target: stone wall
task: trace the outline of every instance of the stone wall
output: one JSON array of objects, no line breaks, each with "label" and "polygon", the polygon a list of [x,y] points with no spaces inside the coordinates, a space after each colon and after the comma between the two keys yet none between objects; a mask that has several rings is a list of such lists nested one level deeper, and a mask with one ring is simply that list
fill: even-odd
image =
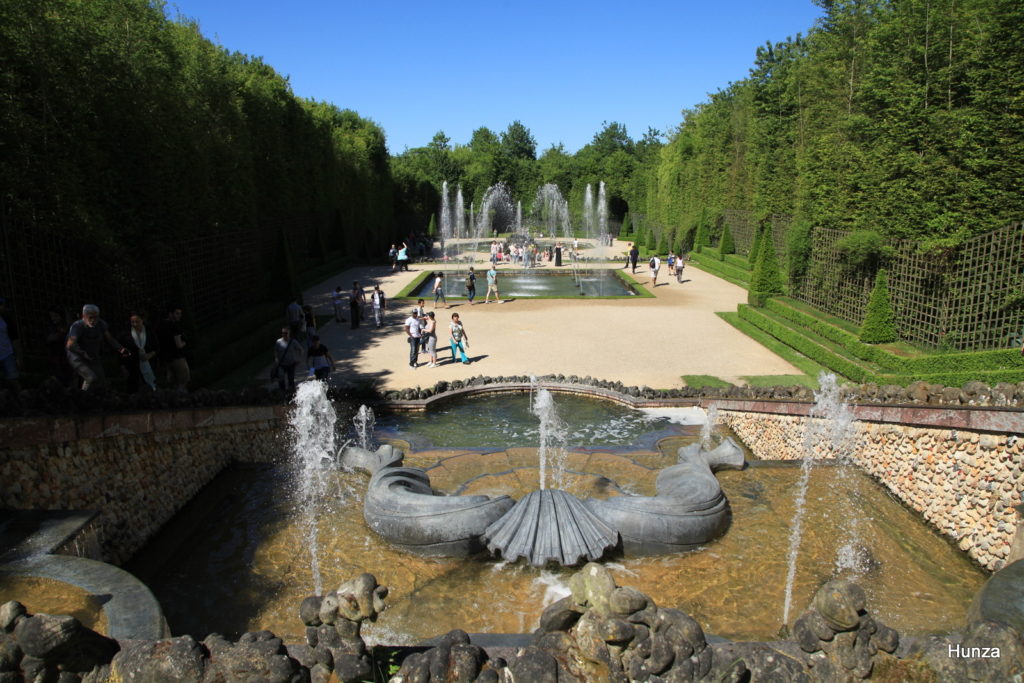
[{"label": "stone wall", "polygon": [[[918,410],[917,416],[902,415],[903,409],[893,408],[889,417],[877,409],[859,406],[855,407],[854,434],[838,453],[830,443],[820,441],[810,449],[815,459],[846,457],[878,480],[911,509],[915,511],[987,569],[999,570],[1007,561],[1017,522],[1014,506],[1021,504],[1024,491],[1024,439],[1020,432],[1021,413],[985,411]],[[718,403],[720,421],[728,425],[760,459],[801,459],[804,455],[804,435],[809,421],[807,404],[760,404],[739,401]]]},{"label": "stone wall", "polygon": [[118,565],[126,560],[205,485],[231,461],[266,462],[275,460],[282,451],[278,437],[284,413],[283,407],[260,406],[167,411],[73,418],[20,418],[0,421],[0,508],[54,510],[99,510],[95,525],[102,559]]}]

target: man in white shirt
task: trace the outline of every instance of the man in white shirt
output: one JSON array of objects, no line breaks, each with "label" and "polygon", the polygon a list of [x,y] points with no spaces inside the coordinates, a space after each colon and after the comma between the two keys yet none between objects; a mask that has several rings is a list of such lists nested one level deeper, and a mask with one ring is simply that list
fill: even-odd
[{"label": "man in white shirt", "polygon": [[651,281],[651,286],[654,287],[657,285],[658,272],[660,268],[660,261],[659,256],[655,255],[650,259],[649,265],[650,269]]},{"label": "man in white shirt", "polygon": [[417,362],[419,346],[421,338],[421,319],[418,317],[416,308],[405,321],[404,324],[407,334],[410,348],[409,357],[409,364],[413,369],[417,368]]}]

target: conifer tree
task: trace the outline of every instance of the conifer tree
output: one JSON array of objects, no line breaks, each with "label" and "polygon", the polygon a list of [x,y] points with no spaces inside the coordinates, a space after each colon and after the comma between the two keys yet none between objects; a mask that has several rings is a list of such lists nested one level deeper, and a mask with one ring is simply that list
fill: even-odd
[{"label": "conifer tree", "polygon": [[701,252],[703,246],[707,246],[707,236],[703,219],[698,224],[696,230],[693,247],[693,251],[697,253]]},{"label": "conifer tree", "polygon": [[860,333],[860,340],[865,343],[876,344],[896,341],[898,336],[887,283],[887,274],[885,269],[879,269],[876,275],[875,282],[869,300]]},{"label": "conifer tree", "polygon": [[761,308],[769,297],[783,293],[783,282],[772,238],[772,230],[770,225],[766,225],[759,241],[759,251],[754,267],[748,294],[748,303]]},{"label": "conifer tree", "polygon": [[432,239],[436,238],[437,234],[436,219],[436,214],[431,214],[428,226],[427,235]]},{"label": "conifer tree", "polygon": [[656,249],[660,249],[660,240],[656,239],[653,228],[647,232],[645,245],[649,253],[650,252]]},{"label": "conifer tree", "polygon": [[719,249],[720,252],[723,256],[727,254],[733,254],[736,252],[734,240],[728,225],[724,225],[722,235],[720,240]]},{"label": "conifer tree", "polygon": [[765,225],[759,222],[755,229],[753,240],[747,258],[752,269],[755,265],[759,255],[760,246]]},{"label": "conifer tree", "polygon": [[627,211],[624,216],[619,234],[617,239],[623,240],[627,240],[632,229],[629,212]]}]

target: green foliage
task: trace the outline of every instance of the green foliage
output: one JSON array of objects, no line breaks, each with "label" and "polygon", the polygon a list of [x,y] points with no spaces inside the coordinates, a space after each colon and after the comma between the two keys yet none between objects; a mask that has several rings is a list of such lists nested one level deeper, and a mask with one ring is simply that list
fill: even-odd
[{"label": "green foliage", "polygon": [[894,314],[891,305],[886,273],[885,269],[880,269],[876,275],[874,286],[869,299],[864,320],[861,327],[860,340],[865,343],[876,344],[896,341],[899,337],[896,327]]},{"label": "green foliage", "polygon": [[436,214],[431,213],[429,221],[427,231],[427,235],[432,239],[436,239],[437,235]]},{"label": "green foliage", "polygon": [[761,243],[764,231],[766,226],[764,222],[759,222],[755,228],[752,242],[748,256],[748,260],[752,269],[756,262],[760,252]]},{"label": "green foliage", "polygon": [[726,388],[736,386],[731,383],[711,375],[683,375],[682,378],[686,386],[700,388]]},{"label": "green foliage", "polygon": [[847,234],[836,243],[836,248],[840,252],[845,263],[855,269],[870,270],[878,268],[884,259],[890,257],[893,252],[892,247],[885,243],[885,238],[875,230],[859,230]]},{"label": "green foliage", "polygon": [[658,246],[658,241],[656,238],[654,229],[647,229],[645,236],[645,246],[648,252],[654,251]]},{"label": "green foliage", "polygon": [[709,244],[709,241],[704,222],[702,221],[697,224],[694,234],[693,245],[693,251],[700,254],[702,249]]},{"label": "green foliage", "polygon": [[719,250],[722,255],[731,254],[736,254],[736,248],[734,240],[728,225],[724,225],[719,244]]},{"label": "green foliage", "polygon": [[772,237],[772,230],[770,225],[766,225],[759,243],[759,251],[753,269],[750,286],[749,299],[752,304],[762,307],[768,297],[783,293],[783,284]]},{"label": "green foliage", "polygon": [[786,234],[787,278],[792,289],[805,277],[810,261],[812,245],[811,235],[812,225],[809,221],[796,221],[789,228]]},{"label": "green foliage", "polygon": [[628,240],[632,229],[630,215],[628,211],[624,216],[618,237],[619,240]]}]

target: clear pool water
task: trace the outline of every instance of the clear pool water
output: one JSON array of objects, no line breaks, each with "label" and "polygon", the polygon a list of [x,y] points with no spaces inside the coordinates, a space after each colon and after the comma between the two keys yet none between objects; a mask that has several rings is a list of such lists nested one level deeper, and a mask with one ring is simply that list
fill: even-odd
[{"label": "clear pool water", "polygon": [[[570,267],[556,268],[552,265],[550,270],[499,269],[497,282],[501,298],[535,298],[539,297],[572,298],[583,296],[635,296],[637,292],[620,277],[616,270],[591,270],[574,273]],[[445,293],[448,298],[465,298],[465,281],[468,271],[445,271]],[[433,277],[428,277],[408,296],[416,298],[432,299]],[[481,300],[487,292],[486,269],[481,269],[477,273],[476,292]]]}]

